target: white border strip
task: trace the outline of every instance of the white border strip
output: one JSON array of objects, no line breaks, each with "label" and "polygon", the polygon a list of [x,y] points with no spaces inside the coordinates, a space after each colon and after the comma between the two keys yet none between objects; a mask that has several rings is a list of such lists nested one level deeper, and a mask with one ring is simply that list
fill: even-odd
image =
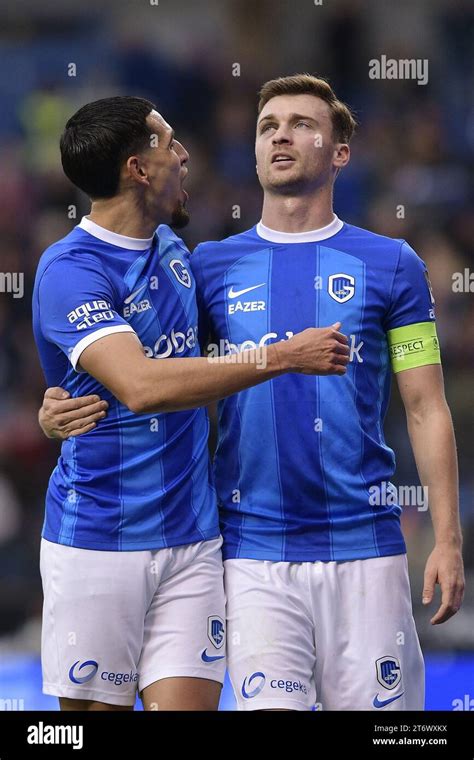
[{"label": "white border strip", "polygon": [[132,327],[129,325],[114,325],[107,327],[101,328],[86,336],[79,341],[71,352],[69,358],[74,370],[80,372],[83,370],[77,370],[77,366],[80,356],[85,349],[99,339],[114,333],[129,332],[136,334]]},{"label": "white border strip", "polygon": [[333,221],[329,224],[319,229],[307,231],[299,233],[293,233],[278,231],[268,228],[260,220],[256,227],[257,234],[262,238],[271,242],[287,244],[288,243],[293,243],[316,242],[321,241],[333,236],[341,230],[344,224],[335,214]]},{"label": "white border strip", "polygon": [[97,238],[107,243],[130,250],[146,250],[151,247],[153,237],[145,239],[135,238],[130,237],[119,234],[98,225],[85,216],[77,226]]}]

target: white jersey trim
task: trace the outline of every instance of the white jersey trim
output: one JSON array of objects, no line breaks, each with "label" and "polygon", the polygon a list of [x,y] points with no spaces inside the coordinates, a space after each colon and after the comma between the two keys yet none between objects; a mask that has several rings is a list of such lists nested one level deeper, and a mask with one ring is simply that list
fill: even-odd
[{"label": "white jersey trim", "polygon": [[112,326],[101,328],[86,336],[79,341],[71,352],[69,359],[74,369],[79,373],[84,371],[76,368],[80,357],[85,349],[99,339],[111,334],[123,332],[130,332],[136,335],[136,333],[130,325],[115,325]]},{"label": "white jersey trim", "polygon": [[85,215],[77,226],[97,238],[107,243],[130,250],[146,250],[152,246],[153,236],[145,239],[128,237],[111,231],[98,225],[87,217]]},{"label": "white jersey trim", "polygon": [[330,238],[341,230],[344,224],[335,214],[331,223],[319,229],[295,233],[277,231],[267,227],[260,220],[256,226],[257,234],[262,238],[271,242],[287,244],[290,243],[297,243],[318,242]]}]

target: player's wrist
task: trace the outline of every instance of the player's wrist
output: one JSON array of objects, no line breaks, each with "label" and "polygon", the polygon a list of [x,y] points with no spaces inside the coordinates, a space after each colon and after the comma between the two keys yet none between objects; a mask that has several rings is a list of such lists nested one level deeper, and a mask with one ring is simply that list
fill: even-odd
[{"label": "player's wrist", "polygon": [[459,531],[452,531],[454,532],[445,533],[435,538],[435,544],[437,548],[444,548],[457,549],[461,551],[463,542],[462,535]]},{"label": "player's wrist", "polygon": [[282,374],[289,372],[297,372],[298,370],[296,355],[294,348],[289,340],[283,340],[271,344],[267,347],[268,355],[268,362],[267,363],[271,371],[276,371]]}]

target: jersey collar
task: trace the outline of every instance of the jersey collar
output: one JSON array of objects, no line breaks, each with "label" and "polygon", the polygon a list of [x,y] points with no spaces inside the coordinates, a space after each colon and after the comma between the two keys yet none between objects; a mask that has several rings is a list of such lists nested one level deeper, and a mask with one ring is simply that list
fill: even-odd
[{"label": "jersey collar", "polygon": [[278,231],[268,228],[260,220],[256,226],[256,233],[262,238],[271,242],[287,244],[288,243],[304,243],[321,241],[331,237],[341,230],[344,224],[335,214],[331,223],[319,229],[307,231],[299,233],[291,233]]},{"label": "jersey collar", "polygon": [[152,246],[153,236],[147,239],[133,238],[116,233],[109,230],[98,225],[85,216],[77,226],[97,238],[107,243],[129,250],[146,250]]}]

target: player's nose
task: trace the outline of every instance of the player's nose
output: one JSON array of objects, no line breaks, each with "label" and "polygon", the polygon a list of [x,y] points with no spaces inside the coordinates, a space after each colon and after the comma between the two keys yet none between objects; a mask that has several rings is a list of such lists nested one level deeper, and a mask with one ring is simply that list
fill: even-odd
[{"label": "player's nose", "polygon": [[272,144],[275,145],[290,143],[292,142],[291,133],[286,127],[280,126],[274,134],[272,140]]},{"label": "player's nose", "polygon": [[189,158],[190,157],[188,152],[182,144],[178,141],[176,141],[177,145],[176,145],[181,162],[182,166],[183,165],[188,162]]}]

